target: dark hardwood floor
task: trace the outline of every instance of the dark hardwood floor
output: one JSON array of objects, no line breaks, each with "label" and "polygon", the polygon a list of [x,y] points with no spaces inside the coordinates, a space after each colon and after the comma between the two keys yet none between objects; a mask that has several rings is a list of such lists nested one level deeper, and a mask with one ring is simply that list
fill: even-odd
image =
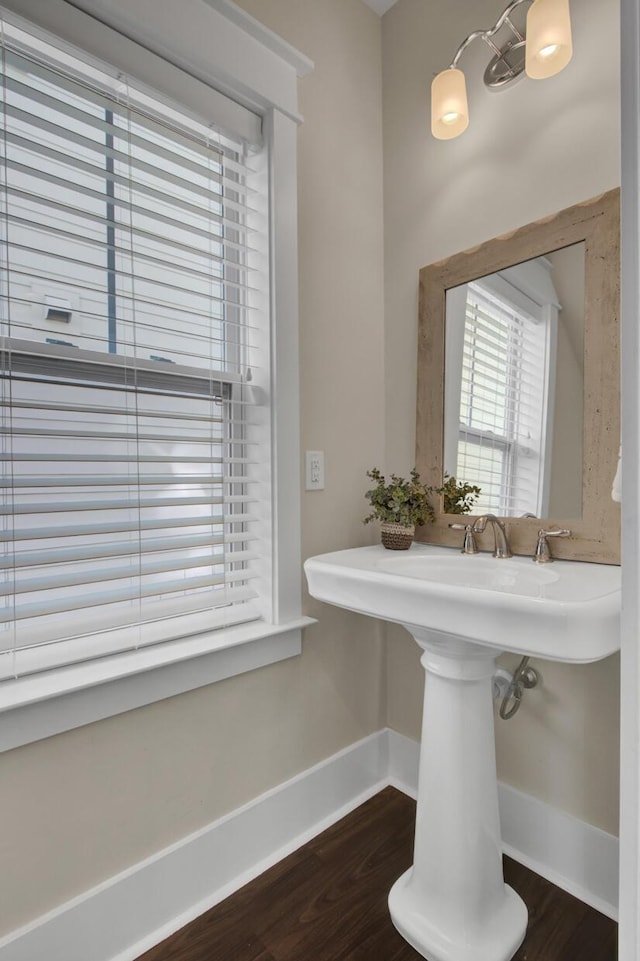
[{"label": "dark hardwood floor", "polygon": [[[411,864],[415,803],[393,788],[387,788],[322,834],[159,945],[144,954],[138,961],[419,961],[420,957],[396,932],[387,913],[387,893],[392,883]],[[517,863],[505,857],[505,880],[522,896],[529,909],[528,934],[513,961],[615,961],[617,924]]]}]

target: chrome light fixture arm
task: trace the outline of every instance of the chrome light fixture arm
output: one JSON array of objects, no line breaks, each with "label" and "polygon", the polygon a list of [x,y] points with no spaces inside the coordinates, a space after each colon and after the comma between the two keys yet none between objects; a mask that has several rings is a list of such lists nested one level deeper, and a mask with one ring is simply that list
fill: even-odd
[{"label": "chrome light fixture arm", "polygon": [[512,0],[500,16],[492,28],[488,30],[478,30],[471,33],[459,46],[449,66],[450,69],[456,67],[465,49],[475,40],[480,38],[486,41],[498,57],[501,53],[501,49],[493,42],[492,38],[505,24],[510,28],[518,42],[523,42],[525,38],[512,22],[510,16],[513,10],[525,2],[531,3],[534,0]]}]

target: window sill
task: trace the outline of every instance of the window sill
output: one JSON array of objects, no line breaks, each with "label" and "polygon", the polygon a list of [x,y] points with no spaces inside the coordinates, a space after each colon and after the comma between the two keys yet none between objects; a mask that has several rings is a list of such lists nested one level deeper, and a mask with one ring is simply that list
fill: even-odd
[{"label": "window sill", "polygon": [[312,618],[303,617],[281,625],[253,622],[228,629],[84,663],[0,683],[0,715],[6,723],[0,725],[0,752],[8,750],[234,676],[299,654],[301,650],[301,630],[315,622]]}]

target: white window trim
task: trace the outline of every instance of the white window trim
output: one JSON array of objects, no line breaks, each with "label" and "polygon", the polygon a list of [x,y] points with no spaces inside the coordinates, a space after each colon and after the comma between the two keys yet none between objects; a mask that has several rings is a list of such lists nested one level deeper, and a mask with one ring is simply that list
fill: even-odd
[{"label": "white window trim", "polygon": [[[271,386],[271,415],[273,498],[273,611],[271,623],[257,622],[172,642],[133,653],[113,655],[9,682],[0,694],[0,750],[6,750],[299,654],[302,628],[314,621],[301,614],[300,493],[298,339],[297,185],[296,132],[300,119],[296,111],[296,78],[313,67],[309,60],[274,41],[274,35],[253,20],[248,31],[246,14],[234,16],[228,2],[220,9],[194,2],[193,16],[180,18],[189,28],[159,39],[158,24],[170,24],[176,8],[172,0],[153,0],[154,44],[156,52],[185,69],[194,57],[193,74],[245,105],[259,106],[265,141],[269,146],[271,277],[272,348],[275,360]],[[125,27],[114,14],[112,0],[84,0],[82,5],[101,16],[102,24],[63,0],[9,0],[3,5],[28,20],[103,59],[113,61],[112,51],[117,47],[120,56],[131,55],[140,48],[116,31]],[[127,14],[145,24],[144,11],[150,0],[130,0]],[[205,77],[199,60],[203,37],[206,41],[209,71]],[[223,63],[217,78],[211,64]],[[135,77],[135,61],[128,70]]]}]

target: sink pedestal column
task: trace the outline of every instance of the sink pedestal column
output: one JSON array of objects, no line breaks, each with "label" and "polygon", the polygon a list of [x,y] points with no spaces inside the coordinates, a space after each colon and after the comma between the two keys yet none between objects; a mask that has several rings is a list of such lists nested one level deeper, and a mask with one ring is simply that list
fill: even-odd
[{"label": "sink pedestal column", "polygon": [[517,893],[504,884],[498,806],[492,698],[492,678],[498,651],[449,636],[416,628],[408,628],[424,651],[422,659],[426,677],[413,866],[396,881],[389,894],[389,907],[393,923],[403,937],[429,961],[509,961],[523,940],[527,924],[527,909]]}]

